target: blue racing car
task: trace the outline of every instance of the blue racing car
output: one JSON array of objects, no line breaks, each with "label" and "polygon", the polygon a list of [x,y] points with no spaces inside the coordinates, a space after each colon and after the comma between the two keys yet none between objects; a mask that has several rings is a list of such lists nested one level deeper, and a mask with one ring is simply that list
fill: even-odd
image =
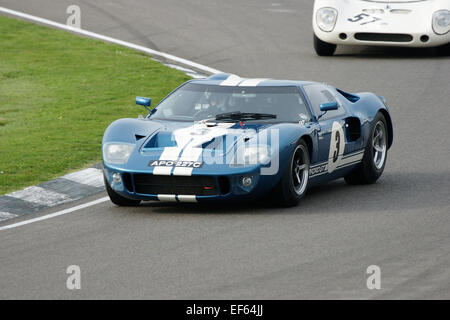
[{"label": "blue racing car", "polygon": [[314,82],[273,80],[269,79],[245,79],[231,74],[218,74],[205,79],[191,80],[180,86],[152,109],[150,98],[136,97],[136,103],[148,108],[148,116],[135,119],[121,119],[114,122],[107,128],[103,138],[103,157],[105,186],[112,202],[123,207],[137,205],[144,200],[152,200],[182,202],[197,202],[251,200],[275,194],[284,206],[295,206],[305,194],[309,186],[344,177],[348,184],[372,184],[381,176],[386,163],[387,153],[393,142],[393,124],[384,98],[371,93],[352,94],[328,85]]}]

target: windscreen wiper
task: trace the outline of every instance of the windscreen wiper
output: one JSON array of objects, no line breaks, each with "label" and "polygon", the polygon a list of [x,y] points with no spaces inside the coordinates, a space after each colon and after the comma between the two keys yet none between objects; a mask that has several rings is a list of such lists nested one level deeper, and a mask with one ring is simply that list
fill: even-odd
[{"label": "windscreen wiper", "polygon": [[231,112],[227,113],[217,114],[215,118],[217,120],[224,120],[241,121],[256,120],[273,119],[277,118],[277,115],[272,114],[258,113],[243,113],[239,111],[235,112]]}]

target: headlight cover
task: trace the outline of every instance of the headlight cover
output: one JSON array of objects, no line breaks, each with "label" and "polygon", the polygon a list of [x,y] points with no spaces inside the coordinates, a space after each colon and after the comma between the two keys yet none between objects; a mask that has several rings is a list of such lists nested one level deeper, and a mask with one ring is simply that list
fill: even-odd
[{"label": "headlight cover", "polygon": [[319,9],[316,14],[316,22],[318,26],[322,31],[327,32],[331,32],[334,28],[336,24],[338,13],[336,9],[328,7],[324,7]]},{"label": "headlight cover", "polygon": [[270,161],[270,150],[269,146],[265,145],[256,145],[254,146],[247,146],[244,148],[241,156],[238,156],[238,159],[243,161],[242,165],[243,164],[247,165],[248,164],[268,164]]},{"label": "headlight cover", "polygon": [[127,143],[108,143],[103,146],[103,157],[106,162],[113,164],[125,164],[128,160],[131,154],[135,147],[135,144]]},{"label": "headlight cover", "polygon": [[440,11],[436,11],[433,15],[433,20],[432,24],[434,32],[439,35],[443,35],[449,32],[450,30],[450,11],[446,10],[438,10]]}]

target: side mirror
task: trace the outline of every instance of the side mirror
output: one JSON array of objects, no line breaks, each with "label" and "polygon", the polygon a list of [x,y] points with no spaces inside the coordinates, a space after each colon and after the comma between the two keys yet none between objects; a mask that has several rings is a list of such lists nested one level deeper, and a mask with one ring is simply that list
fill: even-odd
[{"label": "side mirror", "polygon": [[339,106],[338,102],[335,101],[335,102],[324,103],[320,105],[320,109],[323,113],[324,112],[335,110],[338,110]]},{"label": "side mirror", "polygon": [[136,97],[136,104],[139,105],[146,107],[150,107],[151,105],[151,98],[141,97]]}]

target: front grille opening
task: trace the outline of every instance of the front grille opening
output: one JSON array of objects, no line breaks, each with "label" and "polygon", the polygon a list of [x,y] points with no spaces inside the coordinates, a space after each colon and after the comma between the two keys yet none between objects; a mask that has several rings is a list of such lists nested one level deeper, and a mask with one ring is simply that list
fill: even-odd
[{"label": "front grille opening", "polygon": [[205,176],[161,176],[149,174],[135,174],[134,176],[135,192],[141,194],[168,194],[189,195],[210,196],[219,194],[217,183],[215,177]]},{"label": "front grille opening", "polygon": [[390,12],[394,14],[408,14],[412,12],[412,10],[404,9],[391,9]]},{"label": "front grille opening", "polygon": [[408,34],[399,34],[377,33],[356,33],[355,35],[355,39],[362,41],[369,41],[390,42],[409,42],[413,41],[413,36]]},{"label": "front grille opening", "polygon": [[230,183],[228,178],[223,176],[220,176],[218,179],[220,191],[222,195],[228,194],[230,191]]},{"label": "front grille opening", "polygon": [[123,181],[126,188],[129,192],[133,192],[133,187],[131,175],[128,173],[123,173],[122,176]]}]

